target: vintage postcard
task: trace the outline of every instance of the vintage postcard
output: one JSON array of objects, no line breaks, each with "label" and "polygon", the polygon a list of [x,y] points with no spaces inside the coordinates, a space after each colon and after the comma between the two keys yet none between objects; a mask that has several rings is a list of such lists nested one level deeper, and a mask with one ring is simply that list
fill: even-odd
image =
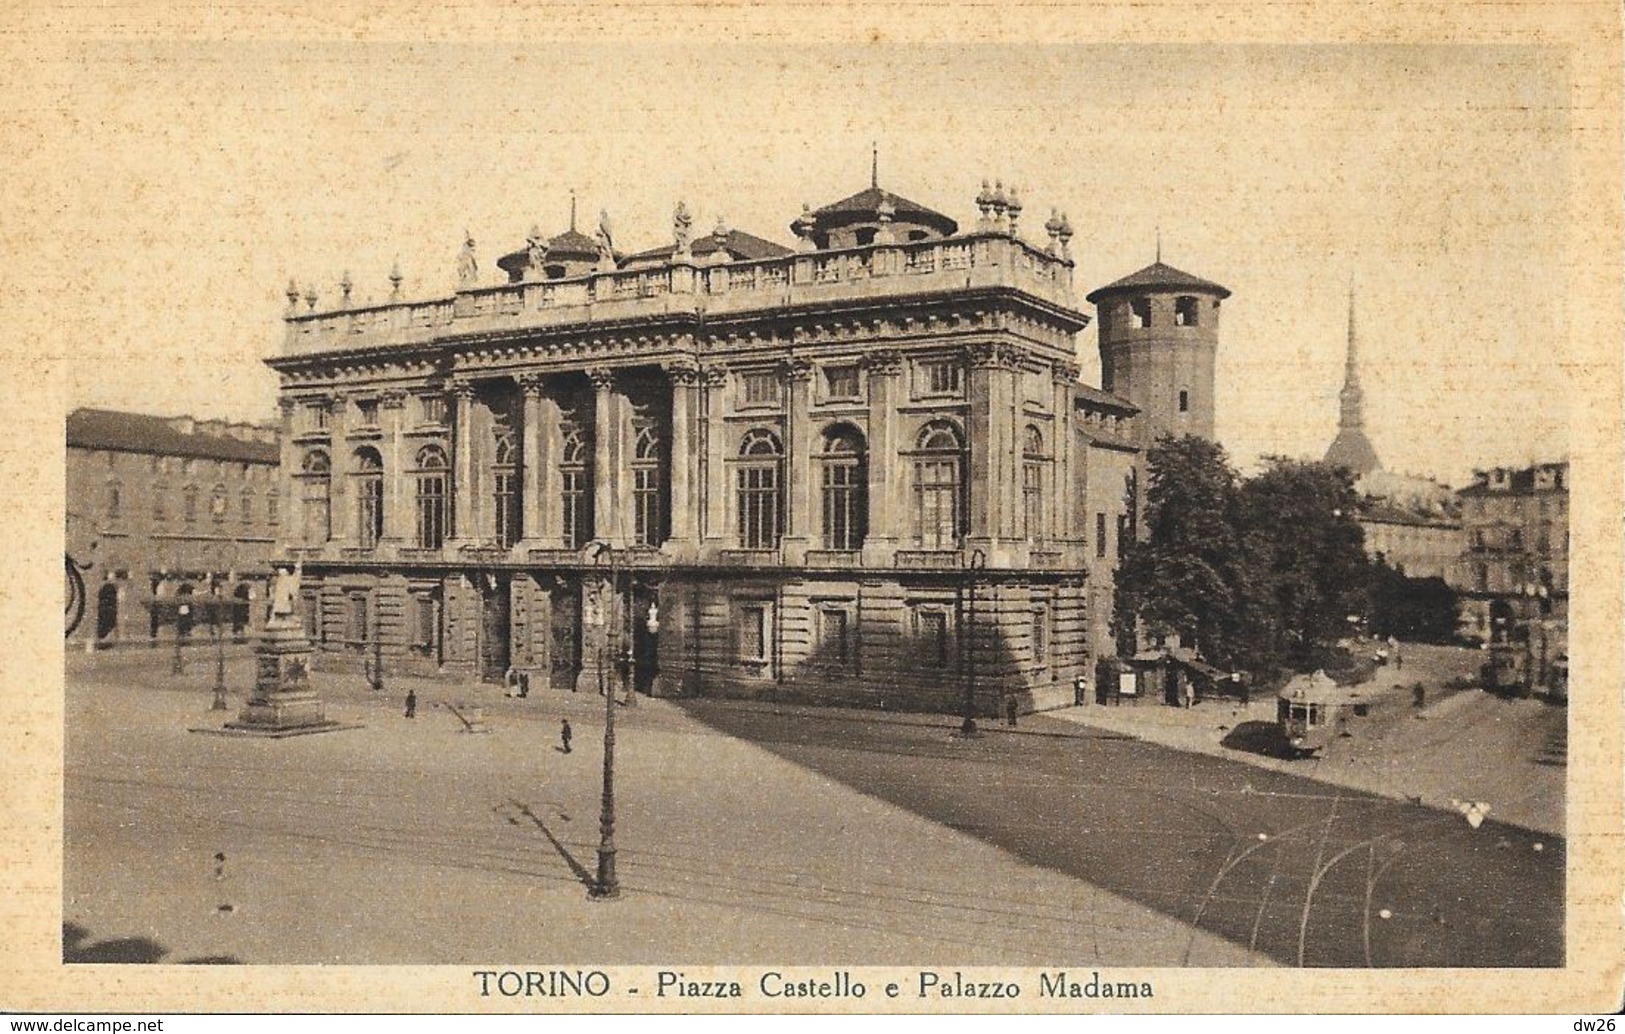
[{"label": "vintage postcard", "polygon": [[1620,13],[1615,4],[1541,5],[641,6],[432,8],[14,5],[5,37],[9,319],[4,683],[0,1009],[23,1012],[1364,1012],[1611,1013],[1622,995]]}]

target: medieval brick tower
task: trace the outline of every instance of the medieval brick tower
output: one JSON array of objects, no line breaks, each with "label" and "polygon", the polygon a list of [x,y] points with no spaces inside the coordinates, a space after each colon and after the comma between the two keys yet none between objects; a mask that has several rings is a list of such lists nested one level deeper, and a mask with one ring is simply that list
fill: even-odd
[{"label": "medieval brick tower", "polygon": [[1220,303],[1232,293],[1227,288],[1162,264],[1160,257],[1154,264],[1090,293],[1086,299],[1097,307],[1103,389],[1140,406],[1138,424],[1140,444],[1148,445],[1163,435],[1214,437],[1214,394]]}]

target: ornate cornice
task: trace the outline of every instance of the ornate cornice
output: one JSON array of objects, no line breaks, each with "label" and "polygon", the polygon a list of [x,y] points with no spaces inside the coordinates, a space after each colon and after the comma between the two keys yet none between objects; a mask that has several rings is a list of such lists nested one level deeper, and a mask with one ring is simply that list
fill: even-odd
[{"label": "ornate cornice", "polygon": [[692,386],[698,383],[700,379],[700,368],[694,360],[686,358],[671,360],[663,364],[664,369],[673,384],[685,386]]},{"label": "ornate cornice", "polygon": [[1059,384],[1071,385],[1078,381],[1081,373],[1081,368],[1079,364],[1063,360],[1059,360],[1052,365],[1052,376],[1055,382]]},{"label": "ornate cornice", "polygon": [[407,394],[404,390],[396,389],[388,389],[379,393],[378,400],[382,409],[397,410],[404,408]]},{"label": "ornate cornice", "polygon": [[727,377],[727,368],[717,364],[711,364],[701,367],[699,374],[704,385],[709,388],[718,388],[725,384]]}]

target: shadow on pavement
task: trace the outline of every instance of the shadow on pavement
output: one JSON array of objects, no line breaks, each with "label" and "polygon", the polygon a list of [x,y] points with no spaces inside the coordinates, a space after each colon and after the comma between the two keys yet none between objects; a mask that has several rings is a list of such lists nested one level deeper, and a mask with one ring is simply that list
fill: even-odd
[{"label": "shadow on pavement", "polygon": [[1220,741],[1220,745],[1228,749],[1279,759],[1287,759],[1294,756],[1277,723],[1254,720],[1240,723]]},{"label": "shadow on pavement", "polygon": [[[565,862],[579,882],[592,891],[596,885],[595,876],[584,867],[555,836],[542,820],[524,803],[510,799],[509,805],[517,811],[519,815],[532,822],[542,833],[555,850]],[[517,826],[518,820],[510,817],[509,821]]]},{"label": "shadow on pavement", "polygon": [[1426,808],[1220,757],[1182,752],[1147,742],[1065,733],[1072,724],[1038,715],[1023,717],[1023,728],[1056,732],[1053,736],[988,735],[970,741],[950,738],[957,721],[945,716],[935,725],[822,716],[813,709],[778,709],[709,700],[675,702],[698,721],[863,793],[1247,947],[1286,965],[1317,967],[1532,967],[1564,964],[1564,839],[1488,820],[1475,829],[1459,813]]},{"label": "shadow on pavement", "polygon": [[[169,953],[168,949],[152,939],[144,937],[123,938],[101,941],[89,941],[89,931],[73,922],[64,922],[62,928],[64,964],[152,964],[162,962]],[[240,964],[240,960],[232,956],[207,956],[178,960],[183,964]]]}]

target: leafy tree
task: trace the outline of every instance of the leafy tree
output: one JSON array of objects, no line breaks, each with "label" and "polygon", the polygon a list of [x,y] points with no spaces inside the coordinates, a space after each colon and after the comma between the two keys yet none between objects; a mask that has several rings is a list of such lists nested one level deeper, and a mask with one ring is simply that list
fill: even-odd
[{"label": "leafy tree", "polygon": [[1155,630],[1178,633],[1215,664],[1231,664],[1237,653],[1237,637],[1243,625],[1238,604],[1246,584],[1245,559],[1235,527],[1238,476],[1217,444],[1194,436],[1160,438],[1147,452],[1143,536],[1127,547],[1118,575],[1119,606]]},{"label": "leafy tree", "polygon": [[1270,456],[1263,472],[1243,482],[1239,491],[1239,530],[1246,547],[1248,569],[1268,619],[1255,623],[1256,648],[1297,667],[1308,661],[1315,647],[1336,641],[1348,631],[1347,615],[1365,610],[1370,566],[1363,550],[1363,533],[1355,519],[1357,497],[1348,471],[1325,464]]},{"label": "leafy tree", "polygon": [[1379,561],[1372,563],[1369,580],[1369,608],[1371,627],[1377,634],[1424,642],[1447,643],[1454,641],[1458,631],[1459,595],[1441,578],[1417,578],[1409,577]]}]

